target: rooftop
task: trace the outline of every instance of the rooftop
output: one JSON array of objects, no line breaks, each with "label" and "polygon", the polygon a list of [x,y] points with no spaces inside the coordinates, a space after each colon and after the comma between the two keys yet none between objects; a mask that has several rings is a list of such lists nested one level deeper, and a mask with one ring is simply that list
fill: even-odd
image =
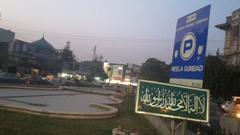
[{"label": "rooftop", "polygon": [[240,8],[238,9],[234,11],[233,11],[231,16],[226,17],[226,22],[221,24],[215,25],[215,27],[221,29],[221,30],[225,30],[231,27],[231,22],[232,22],[240,18]]},{"label": "rooftop", "polygon": [[36,52],[41,53],[54,53],[55,52],[55,48],[44,38],[44,36],[39,40],[35,41],[31,43],[30,44],[31,48],[33,48]]}]

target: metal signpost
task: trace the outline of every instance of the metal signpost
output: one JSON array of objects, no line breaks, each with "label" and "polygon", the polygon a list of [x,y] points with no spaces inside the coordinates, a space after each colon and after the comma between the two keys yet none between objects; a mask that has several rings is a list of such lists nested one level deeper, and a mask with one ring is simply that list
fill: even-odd
[{"label": "metal signpost", "polygon": [[[209,91],[205,89],[201,89],[203,82],[203,74],[207,43],[210,9],[210,5],[202,8],[185,16],[178,19],[177,24],[174,48],[173,52],[171,73],[170,76],[170,84],[149,81],[139,80],[138,87],[135,110],[136,113],[152,115],[170,118],[172,118],[169,130],[171,135],[175,135],[176,129],[182,125],[183,130],[180,134],[185,135],[186,125],[186,121],[189,120],[199,122],[204,122],[208,123],[209,119]],[[177,124],[174,119],[181,119],[182,121]],[[186,86],[173,85],[175,84],[185,85]]]},{"label": "metal signpost", "polygon": [[[172,60],[172,65],[170,77],[170,83],[190,86],[195,87],[202,88],[203,82],[203,75],[205,58],[207,45],[208,30],[209,22],[210,9],[210,5],[207,6],[202,8],[185,16],[178,19],[177,24],[176,32],[175,41]],[[179,123],[181,123],[186,126],[186,121],[183,121]]]},{"label": "metal signpost", "polygon": [[175,41],[172,60],[172,65],[170,77],[170,83],[185,85],[202,88],[205,55],[207,44],[208,31],[209,19],[210,9],[210,5],[207,6],[202,8],[196,11],[178,19],[177,24],[176,32]]}]

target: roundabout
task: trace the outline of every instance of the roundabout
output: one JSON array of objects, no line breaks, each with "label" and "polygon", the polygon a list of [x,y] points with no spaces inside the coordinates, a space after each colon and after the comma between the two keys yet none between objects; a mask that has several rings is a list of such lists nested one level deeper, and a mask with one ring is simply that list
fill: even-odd
[{"label": "roundabout", "polygon": [[81,119],[97,119],[108,118],[113,117],[117,115],[118,109],[109,105],[119,104],[123,102],[114,96],[114,95],[118,94],[113,91],[96,88],[76,88],[78,87],[70,88],[71,87],[65,88],[30,88],[26,89],[25,87],[11,87],[7,88],[6,86],[0,88],[0,109],[8,110],[12,111],[19,112],[36,115],[41,115],[45,116],[62,118]]}]

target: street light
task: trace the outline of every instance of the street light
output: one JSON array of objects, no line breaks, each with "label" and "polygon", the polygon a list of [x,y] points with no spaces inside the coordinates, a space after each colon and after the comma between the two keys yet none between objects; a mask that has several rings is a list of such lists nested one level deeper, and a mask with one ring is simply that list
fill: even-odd
[{"label": "street light", "polygon": [[240,114],[239,111],[236,115],[237,118],[240,118]]}]

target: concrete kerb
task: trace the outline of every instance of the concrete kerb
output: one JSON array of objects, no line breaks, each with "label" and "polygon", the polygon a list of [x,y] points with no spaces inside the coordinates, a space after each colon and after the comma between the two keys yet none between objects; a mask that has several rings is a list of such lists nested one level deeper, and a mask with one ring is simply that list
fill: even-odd
[{"label": "concrete kerb", "polygon": [[65,87],[63,87],[63,90],[68,90],[76,92],[80,92],[93,94],[102,95],[109,96],[112,101],[115,101],[112,103],[108,103],[108,105],[112,105],[121,104],[123,101],[122,100],[115,97],[116,96],[122,96],[122,95],[118,93],[114,93],[100,92],[94,91],[93,92],[94,88],[87,88],[90,90],[81,90],[81,87],[77,88]]},{"label": "concrete kerb", "polygon": [[87,89],[89,90],[82,90],[82,87],[76,87],[78,88],[72,87],[67,87],[65,86],[61,88],[64,90],[78,92],[88,93],[93,94],[102,95],[109,96],[114,94],[112,93],[100,92],[94,91],[94,88],[88,87]]},{"label": "concrete kerb", "polygon": [[0,90],[1,88],[14,89],[22,89],[37,90],[49,90],[53,91],[54,90],[59,91],[57,90],[62,90],[62,87],[44,87],[38,86],[40,87],[34,86],[16,86],[18,85],[14,86],[2,85],[0,85]]},{"label": "concrete kerb", "polygon": [[[71,112],[69,113],[52,111],[50,110],[46,110],[30,107],[24,107],[9,105],[0,105],[0,109],[11,111],[19,112],[29,114],[45,116],[60,118],[79,119],[99,119],[115,117],[117,115],[118,109],[108,105],[114,105],[122,103],[123,101],[117,98],[111,93],[104,93],[93,91],[80,90],[72,89],[61,87],[57,88],[59,89],[53,89],[56,90],[68,90],[72,91],[89,93],[94,94],[105,95],[110,96],[110,99],[115,102],[108,104],[90,103],[90,106],[98,108],[100,108],[105,111],[104,112],[100,112],[90,113],[92,112],[87,113],[83,113]],[[0,88],[11,88],[24,89],[47,90],[53,90],[52,88],[37,88],[33,87],[15,86],[6,86],[0,85]]]},{"label": "concrete kerb", "polygon": [[104,108],[105,111],[104,112],[100,112],[92,113],[91,112],[87,113],[81,113],[73,112],[67,113],[54,111],[48,110],[44,110],[36,108],[26,107],[22,108],[24,107],[9,105],[0,105],[0,109],[5,110],[17,112],[29,114],[43,116],[53,117],[58,118],[78,119],[99,119],[115,117],[117,115],[118,109],[107,105],[98,104],[94,103],[89,104],[94,107],[100,108]]},{"label": "concrete kerb", "polygon": [[114,104],[119,104],[123,103],[123,101],[117,98],[113,95],[111,95],[110,98],[113,102],[114,101],[113,105]]}]

